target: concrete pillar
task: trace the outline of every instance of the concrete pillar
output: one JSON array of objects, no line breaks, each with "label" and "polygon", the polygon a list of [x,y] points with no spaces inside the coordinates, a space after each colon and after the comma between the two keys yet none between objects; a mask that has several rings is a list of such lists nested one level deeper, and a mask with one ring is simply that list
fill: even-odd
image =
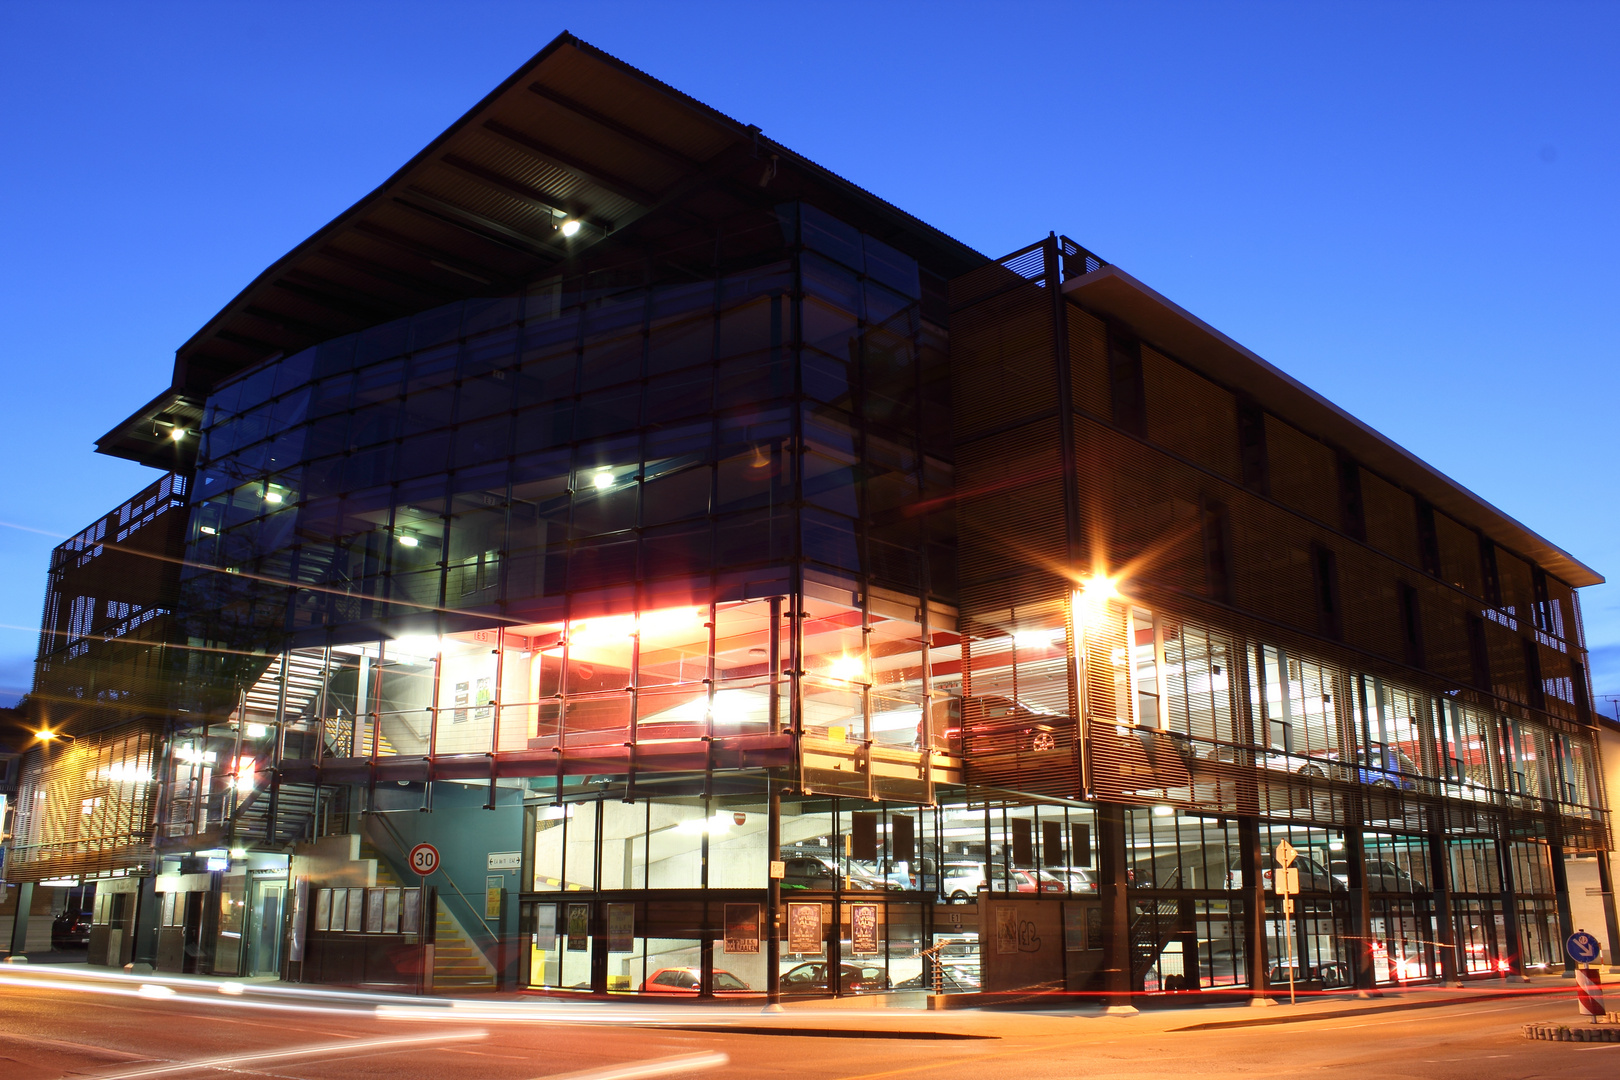
[{"label": "concrete pillar", "polygon": [[1267,978],[1265,892],[1263,873],[1263,858],[1259,840],[1258,820],[1251,817],[1239,817],[1238,822],[1240,862],[1242,873],[1241,894],[1244,907],[1245,953],[1252,1004],[1273,1004],[1267,993]]},{"label": "concrete pillar", "polygon": [[35,887],[34,882],[24,882],[19,885],[17,894],[14,921],[10,941],[10,954],[14,956],[22,955],[26,950],[30,913]]},{"label": "concrete pillar", "polygon": [[1500,944],[1507,956],[1510,965],[1509,978],[1518,981],[1524,979],[1522,944],[1519,933],[1516,889],[1510,834],[1505,822],[1498,822],[1496,843],[1500,880],[1500,905],[1503,918],[1503,939]]},{"label": "concrete pillar", "polygon": [[1131,915],[1128,891],[1129,875],[1124,807],[1117,804],[1102,803],[1097,806],[1096,820],[1098,832],[1099,866],[1098,888],[1102,911],[1104,954],[1101,976],[1109,1012],[1119,1014],[1134,1013],[1132,965]]},{"label": "concrete pillar", "polygon": [[1372,962],[1371,900],[1366,878],[1363,831],[1357,826],[1344,829],[1344,855],[1347,871],[1347,885],[1350,915],[1350,963],[1353,985],[1361,997],[1373,990],[1376,985],[1376,974]]},{"label": "concrete pillar", "polygon": [[1568,956],[1563,944],[1574,931],[1568,881],[1563,848],[1556,835],[1549,841],[1549,852],[1559,930],[1559,941],[1554,945],[1564,957],[1564,977],[1574,978],[1576,966],[1574,960]]},{"label": "concrete pillar", "polygon": [[1451,902],[1450,869],[1444,834],[1438,827],[1429,834],[1429,882],[1439,965],[1443,984],[1449,986],[1461,986],[1461,966],[1456,943],[1455,920]]}]

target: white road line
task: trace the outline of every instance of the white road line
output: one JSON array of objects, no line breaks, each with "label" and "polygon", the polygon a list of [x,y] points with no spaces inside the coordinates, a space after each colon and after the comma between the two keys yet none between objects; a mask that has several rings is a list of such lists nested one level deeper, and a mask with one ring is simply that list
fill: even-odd
[{"label": "white road line", "polygon": [[727,1054],[716,1052],[673,1056],[560,1076],[539,1077],[534,1080],[646,1080],[704,1068],[716,1068],[730,1063]]},{"label": "white road line", "polygon": [[350,1054],[367,1050],[390,1051],[418,1045],[483,1038],[488,1034],[482,1030],[474,1030],[366,1040],[354,1040],[172,1063],[107,1074],[96,1074],[92,1080],[129,1080],[197,1069],[224,1068],[275,1060],[311,1056]]}]

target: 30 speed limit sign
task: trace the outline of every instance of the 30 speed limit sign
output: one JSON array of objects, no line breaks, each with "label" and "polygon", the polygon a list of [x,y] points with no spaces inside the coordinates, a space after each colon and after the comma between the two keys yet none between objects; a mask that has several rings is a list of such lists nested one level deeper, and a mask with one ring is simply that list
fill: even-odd
[{"label": "30 speed limit sign", "polygon": [[408,857],[412,870],[419,875],[425,877],[435,872],[440,862],[440,856],[438,850],[433,845],[426,843],[419,843],[410,850]]}]

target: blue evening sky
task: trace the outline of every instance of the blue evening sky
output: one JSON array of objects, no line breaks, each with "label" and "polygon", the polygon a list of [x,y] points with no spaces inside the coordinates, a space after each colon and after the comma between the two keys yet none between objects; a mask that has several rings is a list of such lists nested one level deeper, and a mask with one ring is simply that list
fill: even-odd
[{"label": "blue evening sky", "polygon": [[[1080,241],[1368,422],[1601,572],[1620,578],[1620,538],[1615,537],[1616,299],[1620,292],[1620,5],[1601,3],[969,4],[640,3],[9,3],[0,4],[0,377],[8,403],[0,496],[0,705],[28,688],[49,548],[148,483],[154,472],[92,453],[93,440],[168,384],[174,350],[264,267],[377,184],[564,28],[800,152],[992,256],[1058,231]],[[1583,591],[1598,694],[1620,694],[1620,585]]]}]

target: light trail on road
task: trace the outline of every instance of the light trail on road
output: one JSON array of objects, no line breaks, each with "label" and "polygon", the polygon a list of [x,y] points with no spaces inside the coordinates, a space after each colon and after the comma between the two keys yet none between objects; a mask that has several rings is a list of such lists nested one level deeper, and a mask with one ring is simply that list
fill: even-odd
[{"label": "light trail on road", "polygon": [[170,1063],[111,1073],[93,1074],[93,1080],[129,1080],[197,1069],[225,1069],[271,1061],[316,1056],[325,1058],[367,1051],[388,1052],[418,1046],[485,1038],[488,1033],[483,1030],[436,1032],[432,1034],[334,1042],[282,1049]]},{"label": "light trail on road", "polygon": [[728,1054],[716,1052],[672,1056],[558,1076],[537,1077],[533,1080],[648,1080],[703,1068],[717,1068],[730,1064]]}]

